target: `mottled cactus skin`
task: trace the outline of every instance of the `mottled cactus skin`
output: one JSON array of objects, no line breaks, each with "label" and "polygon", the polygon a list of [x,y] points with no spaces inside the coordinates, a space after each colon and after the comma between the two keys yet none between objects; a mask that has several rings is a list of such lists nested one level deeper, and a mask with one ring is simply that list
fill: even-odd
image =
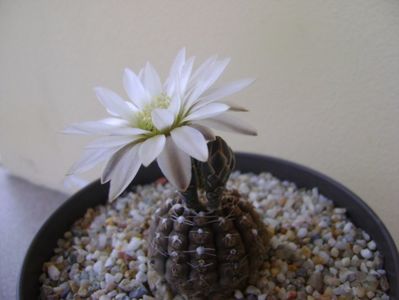
[{"label": "mottled cactus skin", "polygon": [[187,190],[180,193],[173,199],[167,200],[164,205],[157,210],[151,225],[149,235],[149,249],[150,263],[153,269],[164,278],[174,293],[184,295],[189,299],[229,299],[235,289],[245,288],[249,284],[255,284],[258,277],[258,271],[263,261],[268,243],[268,233],[265,225],[250,203],[236,191],[226,190],[225,185],[234,166],[235,160],[234,154],[222,138],[216,137],[214,141],[208,143],[209,157],[207,162],[192,161],[192,181]]},{"label": "mottled cactus skin", "polygon": [[268,243],[268,234],[265,226],[249,202],[242,199],[237,191],[225,191],[222,196],[220,209],[212,211],[197,211],[187,208],[182,198],[167,201],[163,207],[158,210],[150,229],[149,253],[152,267],[165,278],[171,289],[176,293],[184,295],[189,299],[227,299],[235,289],[244,288],[249,284],[255,283],[258,276],[258,271],[263,261]]}]

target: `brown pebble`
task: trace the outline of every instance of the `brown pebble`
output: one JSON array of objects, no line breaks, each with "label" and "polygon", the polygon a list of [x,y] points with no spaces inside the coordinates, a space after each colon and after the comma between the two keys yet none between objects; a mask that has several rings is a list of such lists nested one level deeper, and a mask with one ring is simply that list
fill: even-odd
[{"label": "brown pebble", "polygon": [[307,258],[309,258],[312,252],[311,251],[307,246],[303,246],[301,249],[302,254]]},{"label": "brown pebble", "polygon": [[284,205],[285,207],[285,205],[287,201],[288,200],[284,197],[282,199],[281,197],[278,201],[278,204],[283,207]]},{"label": "brown pebble", "polygon": [[322,274],[319,272],[314,272],[310,277],[308,283],[312,288],[319,292],[321,292],[323,288],[323,281]]},{"label": "brown pebble", "polygon": [[325,261],[321,256],[317,255],[312,258],[313,262],[317,265],[317,264],[324,265],[326,262]]}]

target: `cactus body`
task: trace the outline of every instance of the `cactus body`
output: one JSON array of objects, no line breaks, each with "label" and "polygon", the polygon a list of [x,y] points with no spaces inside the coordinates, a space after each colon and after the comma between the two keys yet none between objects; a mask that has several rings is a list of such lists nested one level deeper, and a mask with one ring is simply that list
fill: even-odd
[{"label": "cactus body", "polygon": [[219,208],[215,210],[204,210],[198,211],[186,206],[184,198],[180,197],[168,201],[157,211],[150,229],[149,244],[149,253],[152,267],[163,277],[174,292],[184,295],[190,299],[227,299],[235,289],[244,288],[247,284],[256,282],[259,268],[263,260],[268,241],[268,234],[265,226],[249,202],[242,200],[238,192],[224,190],[221,196]]},{"label": "cactus body", "polygon": [[169,199],[157,212],[153,219],[149,234],[149,253],[151,266],[168,284],[173,293],[184,295],[189,299],[228,299],[234,290],[243,288],[247,285],[256,283],[258,272],[263,260],[268,242],[268,234],[265,226],[251,204],[241,197],[237,191],[226,190],[225,185],[234,166],[235,160],[233,152],[222,138],[218,137],[208,144],[209,156],[207,162],[192,161],[192,180],[190,186],[174,199]]}]

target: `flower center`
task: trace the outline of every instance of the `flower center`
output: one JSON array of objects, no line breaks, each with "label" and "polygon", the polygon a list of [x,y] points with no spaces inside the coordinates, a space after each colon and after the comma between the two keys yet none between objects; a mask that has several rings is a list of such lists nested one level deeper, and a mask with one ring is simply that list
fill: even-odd
[{"label": "flower center", "polygon": [[156,97],[139,112],[137,114],[137,122],[136,126],[144,130],[152,131],[156,131],[156,129],[154,125],[153,126],[152,118],[151,114],[153,110],[157,108],[161,108],[164,109],[169,107],[170,101],[170,97],[163,93]]}]

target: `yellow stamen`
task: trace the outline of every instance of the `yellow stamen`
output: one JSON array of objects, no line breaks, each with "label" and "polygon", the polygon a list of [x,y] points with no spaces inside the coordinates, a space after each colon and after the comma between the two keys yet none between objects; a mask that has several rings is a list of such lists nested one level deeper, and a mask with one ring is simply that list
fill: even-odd
[{"label": "yellow stamen", "polygon": [[152,117],[151,114],[154,109],[159,108],[164,109],[169,107],[170,101],[170,97],[163,93],[158,96],[152,101],[143,108],[137,115],[137,122],[136,126],[139,128],[150,131],[156,131],[156,129],[152,121]]}]

